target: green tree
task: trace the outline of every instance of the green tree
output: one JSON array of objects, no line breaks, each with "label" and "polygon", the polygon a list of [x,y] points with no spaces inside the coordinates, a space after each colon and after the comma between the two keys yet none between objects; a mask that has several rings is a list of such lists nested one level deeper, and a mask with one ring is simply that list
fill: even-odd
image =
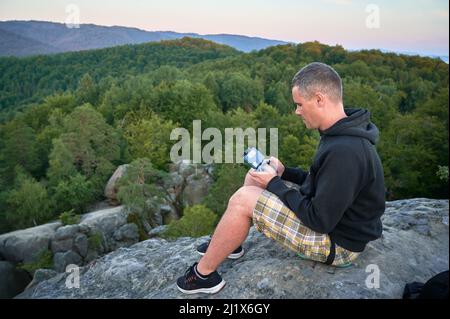
[{"label": "green tree", "polygon": [[395,118],[398,113],[396,109],[396,99],[395,95],[389,96],[375,90],[371,85],[363,84],[357,81],[344,81],[344,106],[346,107],[365,108],[371,112],[371,121],[382,131],[383,131],[390,126],[390,122]]},{"label": "green tree", "polygon": [[300,167],[305,170],[308,170],[312,163],[314,155],[316,151],[317,144],[317,140],[308,136],[303,137],[303,144],[299,139],[292,135],[288,135],[282,139],[280,150],[280,159],[285,166],[292,167]]},{"label": "green tree", "polygon": [[193,83],[183,80],[171,85],[164,82],[155,88],[153,99],[149,104],[155,111],[166,119],[171,120],[175,123],[179,123],[183,127],[189,129],[192,127],[192,121],[196,119],[202,120],[206,119],[206,114],[209,112],[218,110],[218,109],[214,102],[212,95],[202,84],[197,83]]},{"label": "green tree", "polygon": [[47,222],[52,216],[52,204],[49,198],[46,190],[44,186],[30,177],[19,166],[16,170],[16,180],[13,188],[7,195],[6,201],[9,208],[5,216],[7,222],[16,229],[20,229],[38,225]]},{"label": "green tree", "polygon": [[75,162],[75,158],[72,153],[67,147],[62,140],[58,138],[53,140],[53,149],[50,155],[49,160],[50,165],[48,170],[47,175],[49,182],[49,187],[54,187],[62,181],[67,181],[71,177],[76,175],[77,171],[74,164]]},{"label": "green tree", "polygon": [[219,96],[223,111],[238,107],[241,107],[247,110],[253,109],[260,101],[264,100],[263,87],[260,81],[251,79],[251,78],[241,73],[230,73],[221,84],[220,92]]},{"label": "green tree", "polygon": [[57,212],[70,211],[72,208],[75,213],[79,214],[84,213],[88,203],[90,203],[93,199],[93,195],[91,182],[87,181],[85,177],[78,173],[74,176],[70,176],[68,180],[61,180],[55,188],[52,198],[55,203]]},{"label": "green tree", "polygon": [[254,116],[256,120],[257,126],[259,128],[276,128],[278,125],[280,121],[280,116],[278,110],[272,106],[262,102],[258,104],[258,105],[254,112]]},{"label": "green tree", "polygon": [[98,87],[92,78],[89,73],[85,73],[80,79],[76,93],[77,101],[80,104],[89,103],[92,105],[96,105],[98,101],[99,95]]},{"label": "green tree", "polygon": [[127,210],[130,213],[138,214],[141,218],[149,222],[152,226],[156,226],[156,219],[155,214],[158,206],[163,200],[165,195],[161,188],[157,186],[160,185],[165,174],[161,171],[154,168],[149,160],[145,158],[141,158],[134,161],[129,165],[124,176],[118,181],[118,187],[119,191],[117,197]]},{"label": "green tree", "polygon": [[107,180],[115,169],[116,165],[120,163],[120,154],[119,139],[116,131],[106,123],[103,117],[88,104],[77,108],[65,118],[62,133],[57,141],[50,155],[50,165],[48,175],[50,181],[53,186],[57,185],[61,179],[74,175],[73,165],[76,171],[85,176],[92,184],[92,190],[96,198],[103,194],[103,188]]},{"label": "green tree", "polygon": [[269,86],[269,87],[265,93],[265,100],[269,105],[273,105],[280,113],[284,114],[288,113],[292,111],[292,104],[290,94],[290,88],[288,84],[280,81],[274,84]]},{"label": "green tree", "polygon": [[386,179],[386,183],[389,193],[389,198],[426,197],[444,197],[448,196],[448,188],[445,182],[439,179],[434,168],[444,163],[448,163],[448,132],[441,120],[432,117],[413,114],[406,114],[399,116],[393,120],[391,126],[380,142],[379,151],[384,167]]},{"label": "green tree", "polygon": [[76,108],[70,115],[65,118],[63,132],[61,138],[75,157],[75,164],[85,175],[90,176],[95,172],[96,164],[99,157],[111,162],[119,160],[118,136],[114,129],[106,123],[103,117],[88,104]]},{"label": "green tree", "polygon": [[218,217],[215,213],[203,205],[194,205],[194,206],[185,208],[182,219],[177,220],[173,221],[169,224],[168,228],[164,234],[165,237],[173,238],[182,237],[199,237],[210,234],[212,233],[216,224]]},{"label": "green tree", "polygon": [[152,81],[153,86],[156,86],[163,82],[170,83],[174,83],[179,80],[181,80],[184,78],[183,74],[180,69],[173,66],[164,65],[155,70],[150,74]]},{"label": "green tree", "polygon": [[150,111],[148,112],[138,112],[128,113],[125,122],[124,136],[128,144],[128,149],[131,159],[144,158],[144,157],[148,158],[155,167],[162,169],[167,168],[167,164],[170,160],[169,156],[170,152],[170,148],[173,143],[170,139],[171,131],[177,126],[171,121],[164,121],[156,114]]},{"label": "green tree", "polygon": [[33,173],[37,171],[42,164],[37,155],[36,135],[33,129],[21,121],[15,120],[1,127],[2,145],[0,152],[0,170],[2,177],[4,183],[11,184],[14,178],[14,167],[18,165],[22,166],[27,172]]},{"label": "green tree", "polygon": [[214,175],[214,180],[215,180],[203,202],[203,204],[220,216],[224,213],[230,198],[244,183],[245,176],[248,170],[243,164],[219,164],[215,166]]}]

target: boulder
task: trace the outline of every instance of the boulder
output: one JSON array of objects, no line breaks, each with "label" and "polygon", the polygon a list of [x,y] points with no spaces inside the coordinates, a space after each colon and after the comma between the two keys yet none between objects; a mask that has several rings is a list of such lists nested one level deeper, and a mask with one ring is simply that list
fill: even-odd
[{"label": "boulder", "polygon": [[69,225],[63,226],[57,229],[57,230],[54,237],[55,240],[59,240],[70,239],[74,237],[76,233],[77,233],[81,230],[80,229],[79,225],[75,224],[73,225]]},{"label": "boulder", "polygon": [[114,234],[114,238],[118,241],[130,241],[137,242],[139,239],[139,233],[137,225],[133,223],[129,223],[129,224],[124,225],[117,230]]},{"label": "boulder", "polygon": [[189,160],[183,160],[179,163],[178,168],[178,173],[184,178],[186,178],[196,172],[197,166],[194,164]]},{"label": "boulder", "polygon": [[117,205],[120,203],[119,202],[117,198],[118,189],[117,182],[125,173],[129,165],[130,164],[125,164],[119,166],[110,178],[105,186],[104,195],[108,200],[111,205]]},{"label": "boulder", "polygon": [[60,252],[64,252],[67,251],[71,249],[73,245],[73,238],[66,238],[68,239],[57,240],[53,239],[51,242],[51,250],[53,254]]},{"label": "boulder", "polygon": [[82,234],[79,234],[75,237],[73,247],[75,252],[76,252],[81,256],[84,258],[87,256],[88,250],[88,239],[86,235]]},{"label": "boulder", "polygon": [[184,178],[177,172],[170,172],[164,179],[164,188],[170,196],[170,201],[175,202],[181,193],[182,190],[184,185]]},{"label": "boulder", "polygon": [[149,238],[158,237],[162,235],[167,229],[168,226],[166,225],[162,225],[154,228],[150,231],[148,233]]},{"label": "boulder", "polygon": [[56,229],[62,225],[59,221],[22,230],[20,230],[0,235],[0,255],[2,255],[4,259],[15,263],[22,262],[32,262],[39,252],[50,248],[50,240],[55,235]]},{"label": "boulder", "polygon": [[68,265],[72,264],[80,266],[82,263],[82,259],[80,255],[75,252],[71,250],[70,251],[57,253],[55,254],[53,259],[54,265],[54,269],[58,272],[65,272]]},{"label": "boulder", "polygon": [[212,178],[207,174],[195,174],[187,177],[186,182],[182,195],[182,202],[183,206],[192,206],[201,203],[208,193],[209,189],[213,182]]},{"label": "boulder", "polygon": [[93,231],[99,231],[105,234],[111,235],[119,228],[127,223],[128,213],[125,212],[124,206],[119,206],[113,208],[97,211],[83,215],[79,225],[82,227],[88,227]]},{"label": "boulder", "polygon": [[58,273],[55,271],[51,269],[37,269],[35,272],[32,280],[24,290],[29,289],[37,284],[42,281],[47,280],[57,275]]},{"label": "boulder", "polygon": [[[413,199],[404,201],[388,202],[386,212],[383,218],[384,230],[382,238],[369,243],[352,268],[339,269],[315,262],[301,259],[293,252],[287,250],[272,240],[259,233],[252,227],[248,237],[243,244],[245,255],[237,260],[227,260],[217,269],[227,283],[225,288],[215,295],[184,295],[176,289],[175,280],[184,273],[188,266],[199,260],[199,256],[195,250],[196,246],[206,241],[209,237],[193,238],[185,237],[172,241],[156,238],[137,243],[127,248],[121,248],[98,259],[93,263],[80,269],[80,289],[67,289],[64,284],[67,274],[61,274],[61,278],[45,280],[21,294],[17,298],[216,298],[339,298],[371,299],[386,298],[401,298],[405,284],[415,281],[424,282],[436,274],[449,268],[448,200]],[[379,281],[372,282],[369,276],[374,274],[375,269],[379,270]],[[419,216],[420,222],[414,223],[410,216]]]}]

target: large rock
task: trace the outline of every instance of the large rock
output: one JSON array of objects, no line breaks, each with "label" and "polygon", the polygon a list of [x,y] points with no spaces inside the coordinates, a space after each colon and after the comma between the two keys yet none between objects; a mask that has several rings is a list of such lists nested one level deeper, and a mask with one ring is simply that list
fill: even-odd
[{"label": "large rock", "polygon": [[53,259],[54,265],[54,269],[58,272],[65,272],[68,265],[74,265],[81,266],[82,260],[81,256],[75,252],[70,250],[71,251],[63,252],[59,252],[54,255]]},{"label": "large rock", "polygon": [[[37,269],[35,272],[32,280],[24,290],[29,289],[37,284],[42,281],[47,280],[57,275],[58,273],[55,271],[51,269]],[[22,292],[22,291],[23,290],[19,291]]]},{"label": "large rock", "polygon": [[44,250],[48,250],[50,247],[50,240],[55,234],[57,228],[61,226],[60,222],[51,223],[42,225],[1,235],[0,238],[0,255],[2,255],[5,260],[13,262],[32,262],[38,253]]},{"label": "large rock", "polygon": [[201,203],[208,194],[209,189],[213,182],[212,178],[208,174],[202,173],[197,173],[187,177],[186,182],[182,195],[182,202],[183,206],[192,206]]},{"label": "large rock", "polygon": [[120,165],[113,174],[108,181],[105,187],[104,194],[105,196],[108,200],[111,205],[118,205],[119,203],[118,199],[117,198],[117,194],[119,190],[117,185],[117,181],[125,174],[129,164],[123,164],[125,165]]},{"label": "large rock", "polygon": [[86,226],[92,229],[99,231],[105,234],[112,234],[119,228],[127,223],[128,213],[125,212],[124,206],[113,207],[115,208],[106,209],[86,214],[82,216],[80,224],[81,227]]},{"label": "large rock", "polygon": [[[88,227],[90,230],[90,236],[95,235],[99,235],[103,238],[100,246],[96,248],[98,253],[100,254],[111,251],[119,247],[128,246],[137,241],[117,242],[114,235],[117,230],[128,223],[127,219],[128,215],[123,205],[117,207],[103,210],[90,213],[83,216],[79,225],[81,227]],[[90,254],[90,259],[94,254]]]},{"label": "large rock", "polygon": [[170,165],[170,173],[165,177],[162,185],[163,191],[167,193],[166,200],[156,211],[156,224],[159,225],[168,223],[173,220],[179,219],[182,214],[183,207],[190,206],[201,203],[206,196],[213,182],[212,174],[214,167],[212,164],[194,164],[189,160],[183,160]]},{"label": "large rock", "polygon": [[[62,257],[76,260],[78,264],[82,263],[78,258],[72,258],[75,254],[85,259],[84,263],[90,261],[100,254],[111,251],[119,247],[130,246],[138,241],[137,225],[129,224],[127,220],[128,214],[122,206],[112,208],[106,209],[93,212],[83,215],[79,224],[63,226],[60,222],[56,222],[35,227],[4,234],[0,236],[0,256],[6,260],[15,263],[28,263],[34,261],[40,252],[50,250],[55,255],[59,254],[54,261],[58,261],[60,265],[64,264]],[[89,247],[89,242],[94,244]],[[92,241],[88,237],[94,237]],[[62,270],[62,266],[57,268]]]},{"label": "large rock", "polygon": [[118,241],[132,241],[137,242],[139,238],[139,231],[137,225],[133,223],[129,223],[129,224],[124,225],[117,230],[114,234],[114,238]]},{"label": "large rock", "polygon": [[181,193],[183,189],[184,183],[184,178],[177,172],[170,172],[164,179],[164,188],[167,192],[169,195],[170,199],[172,202],[176,202]]},{"label": "large rock", "polygon": [[189,160],[182,160],[179,164],[177,168],[180,175],[186,178],[191,175],[196,171],[197,167],[198,166],[194,164]]},{"label": "large rock", "polygon": [[5,261],[0,261],[0,299],[12,298],[23,291],[26,286],[30,283],[31,277],[24,270],[16,269],[13,263]]},{"label": "large rock", "polygon": [[87,256],[88,250],[88,239],[86,235],[82,234],[78,234],[75,238],[74,241],[74,245],[73,247],[76,252],[81,256],[84,258]]},{"label": "large rock", "polygon": [[60,227],[57,230],[54,237],[55,240],[62,240],[69,239],[74,237],[76,233],[80,231],[80,226],[76,224],[74,225],[68,225]]},{"label": "large rock", "polygon": [[[176,288],[175,283],[178,276],[182,275],[188,266],[199,260],[199,255],[194,251],[197,246],[208,238],[181,238],[172,242],[161,239],[150,239],[127,248],[121,248],[80,269],[80,289],[67,289],[64,283],[68,274],[61,274],[54,278],[39,283],[18,296],[18,298],[401,298],[405,284],[414,281],[424,282],[434,275],[449,268],[448,201],[415,199],[388,203],[383,222],[385,226],[383,237],[369,244],[353,267],[345,269],[337,269],[318,263],[299,259],[295,253],[286,250],[276,243],[257,232],[252,228],[247,239],[243,244],[246,254],[238,260],[227,260],[220,266],[219,270],[227,284],[223,290],[213,296],[197,295],[183,295]],[[366,281],[371,282],[369,275],[373,275],[373,267],[377,267],[380,272],[379,288],[372,288],[366,285]],[[410,216],[419,217],[418,221]]]}]

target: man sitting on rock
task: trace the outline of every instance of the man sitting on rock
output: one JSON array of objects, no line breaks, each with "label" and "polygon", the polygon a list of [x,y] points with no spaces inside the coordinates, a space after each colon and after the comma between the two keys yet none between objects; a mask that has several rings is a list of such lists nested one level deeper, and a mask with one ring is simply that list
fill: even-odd
[{"label": "man sitting on rock", "polygon": [[[344,109],[343,104],[341,78],[334,69],[325,64],[315,62],[304,67],[295,75],[292,85],[292,94],[296,107],[295,114],[299,116],[308,129],[318,129],[321,137],[313,163],[308,173],[299,168],[286,168],[278,159],[271,157],[272,170],[261,172],[250,170],[246,176],[244,184],[229,200],[228,206],[215,230],[210,242],[196,248],[203,257],[188,269],[185,275],[177,279],[177,286],[183,293],[216,293],[226,284],[216,270],[226,258],[240,258],[244,252],[241,245],[246,238],[253,221],[257,230],[297,253],[302,257],[338,267],[350,265],[364,249],[367,243],[380,237],[382,232],[381,216],[385,209],[385,191],[382,165],[375,147],[380,132],[370,120],[370,113],[363,109]],[[286,186],[283,179],[300,185],[300,190]]]}]

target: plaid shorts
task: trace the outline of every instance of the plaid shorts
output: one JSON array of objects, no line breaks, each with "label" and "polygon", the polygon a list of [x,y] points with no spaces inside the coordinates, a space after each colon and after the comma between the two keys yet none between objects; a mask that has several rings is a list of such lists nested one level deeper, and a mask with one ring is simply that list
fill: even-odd
[{"label": "plaid shorts", "polygon": [[[298,253],[309,259],[320,262],[325,263],[330,252],[331,242],[329,235],[315,232],[302,224],[298,217],[274,194],[266,190],[264,190],[258,199],[255,207],[253,211],[253,223],[258,231],[262,233],[267,237],[276,241],[285,247]],[[360,253],[351,252],[335,244],[335,257],[332,266],[342,266],[350,264],[358,257]]]}]

